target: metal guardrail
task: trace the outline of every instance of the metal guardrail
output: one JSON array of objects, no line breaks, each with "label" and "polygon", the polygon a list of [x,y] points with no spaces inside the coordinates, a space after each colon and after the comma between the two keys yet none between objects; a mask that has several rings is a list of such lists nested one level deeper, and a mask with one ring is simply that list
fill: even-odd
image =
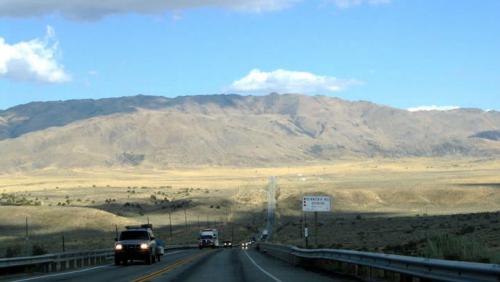
[{"label": "metal guardrail", "polygon": [[[10,268],[35,267],[40,267],[45,272],[63,270],[69,268],[76,268],[101,263],[114,256],[114,249],[102,249],[100,250],[94,250],[73,252],[69,252],[26,257],[4,258],[0,258],[0,272],[8,270]],[[166,246],[164,251],[172,250],[197,248],[197,245],[174,245],[170,246]]]},{"label": "metal guardrail", "polygon": [[353,274],[360,277],[358,267],[362,267],[366,268],[365,277],[371,279],[374,272],[373,270],[382,271],[384,275],[387,272],[400,276],[398,280],[407,281],[413,281],[412,278],[417,278],[421,281],[438,281],[461,282],[468,282],[472,281],[483,282],[491,281],[496,282],[500,282],[500,265],[496,264],[489,264],[424,258],[354,251],[346,250],[322,249],[301,249],[293,246],[289,246],[265,243],[259,243],[259,250],[294,264],[321,265],[326,263],[329,267],[338,268],[343,264],[348,268],[354,266]]},{"label": "metal guardrail", "polygon": [[113,255],[113,249],[102,249],[100,250],[83,251],[75,252],[70,252],[51,254],[36,256],[22,257],[8,258],[4,258],[0,259],[0,269],[5,268],[25,266],[41,264],[50,263],[57,263],[63,261],[78,259],[92,258],[99,257],[109,257]]}]

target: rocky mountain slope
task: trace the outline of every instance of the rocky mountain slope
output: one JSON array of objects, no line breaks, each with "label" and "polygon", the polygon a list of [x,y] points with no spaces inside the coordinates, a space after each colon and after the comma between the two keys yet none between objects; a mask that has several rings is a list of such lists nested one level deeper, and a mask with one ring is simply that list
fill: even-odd
[{"label": "rocky mountain slope", "polygon": [[170,98],[150,96],[140,96],[94,100],[78,100],[51,102],[38,102],[17,106],[0,112],[0,168],[4,171],[37,169],[51,167],[64,168],[137,166],[155,168],[204,165],[277,165],[336,159],[346,157],[474,156],[479,157],[500,157],[500,113],[471,109],[444,111],[412,112],[366,102],[352,102],[330,97],[289,94],[283,95],[271,94],[266,96],[211,95]]}]

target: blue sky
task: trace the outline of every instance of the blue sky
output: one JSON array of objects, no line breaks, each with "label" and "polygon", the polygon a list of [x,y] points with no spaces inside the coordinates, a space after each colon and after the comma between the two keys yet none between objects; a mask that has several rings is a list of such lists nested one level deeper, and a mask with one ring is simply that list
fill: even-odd
[{"label": "blue sky", "polygon": [[93,0],[70,7],[61,0],[61,6],[47,6],[35,11],[27,6],[17,5],[15,0],[5,0],[0,5],[0,109],[32,101],[111,97],[144,94],[171,96],[231,92],[247,94],[264,94],[271,91],[329,95],[352,100],[366,100],[401,108],[435,105],[500,109],[500,0],[475,1],[327,0],[289,0],[187,1],[191,4],[182,4],[177,0],[149,0],[151,7],[124,7],[117,4],[116,10],[103,9]]}]

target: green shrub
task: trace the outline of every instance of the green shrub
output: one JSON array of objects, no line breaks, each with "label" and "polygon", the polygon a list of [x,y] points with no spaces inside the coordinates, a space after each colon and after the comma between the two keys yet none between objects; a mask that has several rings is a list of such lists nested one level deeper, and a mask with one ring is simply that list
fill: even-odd
[{"label": "green shrub", "polygon": [[430,258],[437,258],[451,260],[469,261],[486,263],[490,263],[498,260],[498,257],[482,244],[476,240],[469,238],[454,236],[445,233],[444,235],[436,236],[427,240],[426,245],[423,251],[423,255]]},{"label": "green shrub", "polygon": [[6,258],[10,258],[18,256],[21,254],[21,246],[17,245],[9,247],[6,249],[5,256]]},{"label": "green shrub", "polygon": [[32,247],[32,255],[36,256],[37,255],[43,255],[48,253],[48,252],[42,245],[34,244]]}]

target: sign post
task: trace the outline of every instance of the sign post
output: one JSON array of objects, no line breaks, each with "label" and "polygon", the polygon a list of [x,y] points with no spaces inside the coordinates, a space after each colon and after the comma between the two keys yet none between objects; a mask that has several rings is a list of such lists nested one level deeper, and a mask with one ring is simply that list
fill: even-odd
[{"label": "sign post", "polygon": [[314,220],[315,232],[314,230],[315,234],[315,247],[318,248],[318,213],[316,210],[314,213]]},{"label": "sign post", "polygon": [[309,235],[308,232],[308,228],[306,224],[306,228],[305,226],[304,230],[305,246],[306,250],[308,247],[308,239]]},{"label": "sign post", "polygon": [[[331,200],[329,196],[304,196],[302,203],[302,208],[305,217],[305,212],[314,212],[314,228],[315,242],[315,246],[318,247],[318,212],[331,212]],[[307,222],[305,225],[305,239],[306,249],[308,246],[308,238]]]}]

